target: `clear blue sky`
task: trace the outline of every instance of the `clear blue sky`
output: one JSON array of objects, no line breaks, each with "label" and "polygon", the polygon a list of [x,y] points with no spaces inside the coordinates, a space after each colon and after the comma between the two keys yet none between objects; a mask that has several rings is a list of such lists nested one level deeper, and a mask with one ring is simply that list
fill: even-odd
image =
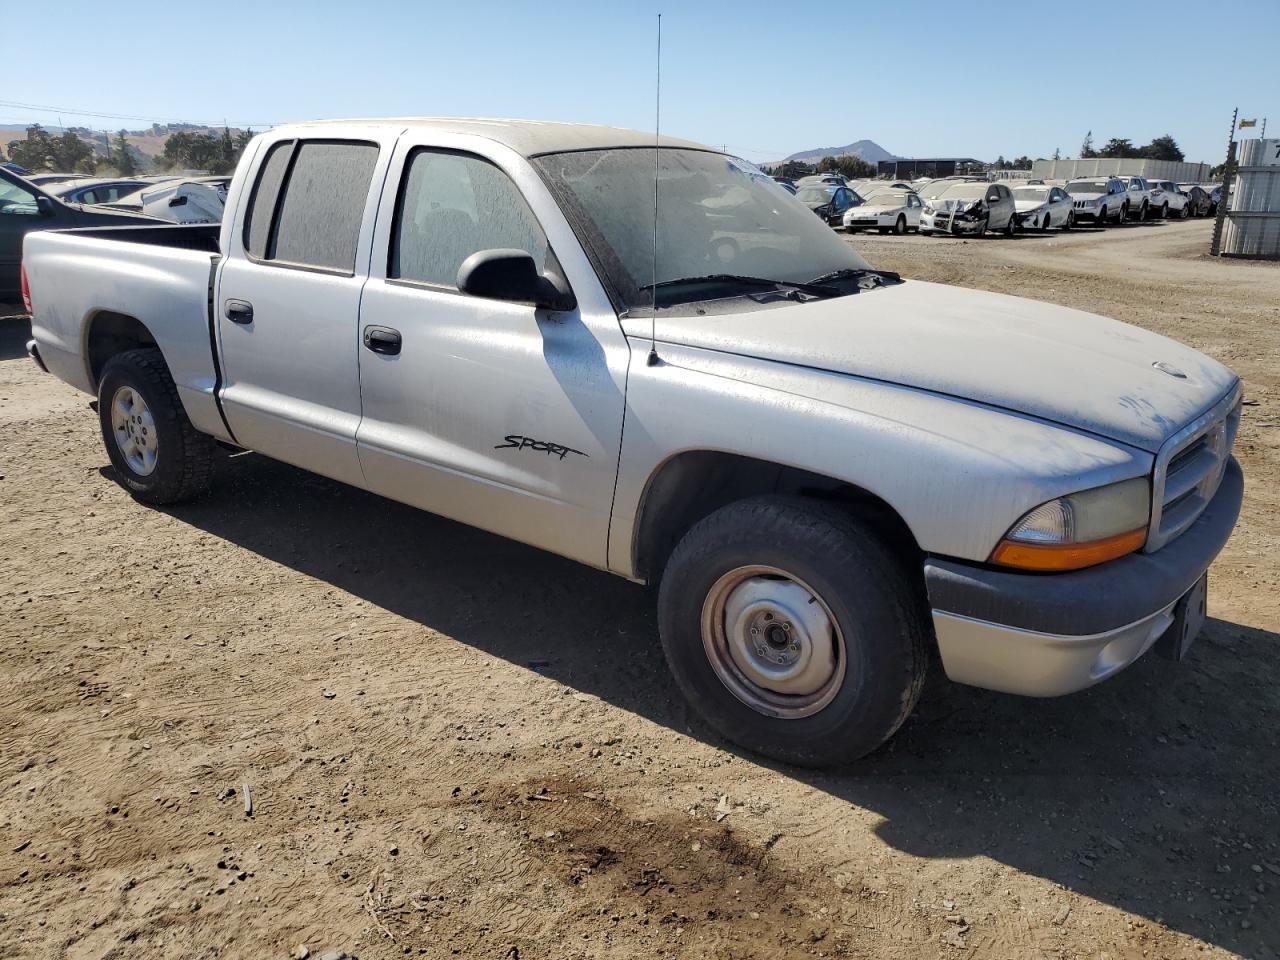
[{"label": "clear blue sky", "polygon": [[1280,136],[1280,79],[1274,53],[1280,34],[1280,0],[1197,2],[964,5],[943,2],[795,4],[792,16],[779,3],[661,2],[394,2],[390,0],[176,4],[105,33],[103,4],[62,0],[45,31],[6,46],[0,121],[138,128],[141,121],[73,114],[76,110],[160,120],[222,121],[243,125],[328,117],[392,115],[468,115],[571,120],[652,128],[656,13],[663,12],[663,131],[718,145],[756,161],[773,160],[795,151],[869,138],[900,156],[976,156],[1075,156],[1089,128],[1097,145],[1119,135],[1140,144],[1170,132],[1191,160],[1221,162],[1233,106],[1246,117],[1268,115],[1274,135]]}]

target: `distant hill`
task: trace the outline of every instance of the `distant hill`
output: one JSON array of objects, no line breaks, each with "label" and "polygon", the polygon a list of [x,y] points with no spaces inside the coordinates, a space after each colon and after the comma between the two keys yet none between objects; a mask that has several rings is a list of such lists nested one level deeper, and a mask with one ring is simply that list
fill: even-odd
[{"label": "distant hill", "polygon": [[813,163],[825,157],[854,156],[873,164],[878,163],[883,160],[896,159],[894,155],[873,141],[864,139],[839,147],[817,148],[795,153],[784,159]]},{"label": "distant hill", "polygon": [[[128,143],[149,161],[163,153],[165,143],[170,135],[181,130],[196,133],[222,134],[222,128],[188,124],[157,125],[147,129],[127,131],[126,138]],[[99,155],[105,155],[108,151],[106,139],[115,137],[117,128],[106,133],[100,130],[89,131],[82,127],[61,128],[55,125],[43,125],[45,130],[54,136],[60,136],[67,129],[72,129],[83,139],[90,141]],[[12,140],[25,140],[28,124],[0,124],[0,145],[7,153],[8,145]],[[238,128],[232,128],[233,135],[238,132]]]}]

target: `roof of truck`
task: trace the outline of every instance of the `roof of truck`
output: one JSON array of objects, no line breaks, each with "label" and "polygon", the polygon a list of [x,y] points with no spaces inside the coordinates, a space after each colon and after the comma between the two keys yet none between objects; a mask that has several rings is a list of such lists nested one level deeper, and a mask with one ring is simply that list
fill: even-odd
[{"label": "roof of truck", "polygon": [[[508,119],[407,117],[309,121],[288,126],[309,129],[339,127],[351,125],[372,126],[400,126],[443,133],[480,136],[499,142],[527,157],[548,153],[621,147],[652,147],[655,142],[655,133],[590,124]],[[664,135],[657,139],[663,147],[709,149],[703,144]]]}]

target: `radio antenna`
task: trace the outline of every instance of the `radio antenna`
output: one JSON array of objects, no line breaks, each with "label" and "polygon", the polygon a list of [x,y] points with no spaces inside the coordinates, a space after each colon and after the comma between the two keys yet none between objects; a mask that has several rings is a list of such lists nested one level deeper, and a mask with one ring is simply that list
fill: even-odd
[{"label": "radio antenna", "polygon": [[648,366],[655,366],[659,360],[656,350],[656,308],[658,268],[657,270],[659,214],[658,194],[659,176],[660,111],[661,103],[660,91],[661,83],[661,16],[659,12],[657,26],[657,50],[655,106],[654,177],[654,203],[651,298],[651,343],[647,361]]}]

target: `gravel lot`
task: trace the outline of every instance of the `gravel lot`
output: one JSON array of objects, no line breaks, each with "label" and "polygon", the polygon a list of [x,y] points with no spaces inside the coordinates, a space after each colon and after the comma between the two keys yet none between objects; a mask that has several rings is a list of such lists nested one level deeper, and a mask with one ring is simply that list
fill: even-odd
[{"label": "gravel lot", "polygon": [[1104,686],[1063,700],[1027,701],[932,680],[916,715],[887,747],[854,768],[820,775],[762,763],[723,744],[688,713],[665,673],[647,590],[250,454],[220,459],[214,495],[196,504],[156,511],[136,504],[110,480],[88,399],[38,371],[24,356],[25,320],[0,318],[0,937],[0,957],[280,957],[338,949],[362,958],[783,957],[984,958],[1275,957],[1280,949],[1280,708],[1277,471],[1280,424],[1280,266],[1209,260],[1206,221],[978,241],[862,236],[853,241],[876,265],[917,277],[1010,292],[1112,315],[1191,343],[1235,367],[1248,384],[1239,451],[1248,480],[1242,524],[1211,575],[1210,624],[1184,665],[1148,658]]}]

